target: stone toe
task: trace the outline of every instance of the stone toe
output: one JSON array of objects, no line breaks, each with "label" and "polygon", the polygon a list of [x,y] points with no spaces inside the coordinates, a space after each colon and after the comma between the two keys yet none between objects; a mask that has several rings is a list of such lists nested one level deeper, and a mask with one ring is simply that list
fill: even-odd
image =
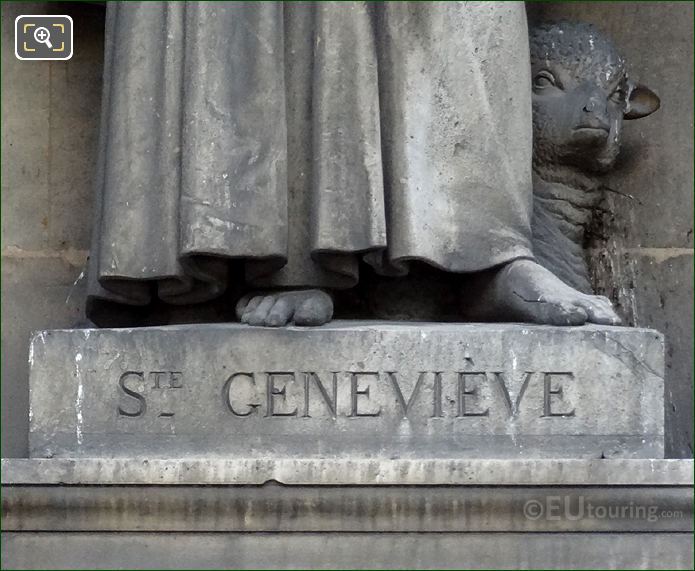
[{"label": "stone toe", "polygon": [[238,319],[241,320],[248,304],[252,297],[251,293],[241,297],[238,301],[235,307],[235,313]]},{"label": "stone toe", "polygon": [[260,326],[265,324],[268,314],[268,313],[273,306],[275,302],[274,296],[269,295],[262,298],[262,299],[255,309],[250,312],[247,322],[250,325]]},{"label": "stone toe", "polygon": [[575,304],[564,301],[559,302],[549,302],[541,305],[547,306],[544,309],[541,322],[545,324],[560,326],[574,326],[586,323],[588,316],[586,311],[581,307]]},{"label": "stone toe", "polygon": [[280,327],[286,325],[292,318],[294,311],[294,304],[286,297],[280,296],[268,313],[264,324],[271,327]]},{"label": "stone toe", "polygon": [[333,306],[331,298],[323,292],[317,292],[318,295],[313,295],[302,301],[295,311],[294,318],[294,324],[304,326],[315,326],[324,324],[331,320],[333,311]]},{"label": "stone toe", "polygon": [[588,296],[583,306],[587,313],[589,322],[597,324],[608,325],[619,325],[621,320],[614,310],[609,300],[603,296]]}]

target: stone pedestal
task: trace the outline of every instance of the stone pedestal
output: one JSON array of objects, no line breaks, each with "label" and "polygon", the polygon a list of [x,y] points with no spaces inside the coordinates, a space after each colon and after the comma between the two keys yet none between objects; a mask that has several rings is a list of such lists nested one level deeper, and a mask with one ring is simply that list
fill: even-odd
[{"label": "stone pedestal", "polygon": [[599,568],[692,568],[692,462],[649,459],[663,457],[663,338],[652,330],[603,327],[552,328],[507,324],[418,324],[338,322],[323,327],[272,329],[233,324],[127,329],[44,331],[35,335],[31,347],[31,459],[3,461],[3,567],[136,568]]},{"label": "stone pedestal", "polygon": [[592,326],[565,328],[504,324],[418,324],[338,322],[318,328],[257,328],[236,324],[176,326],[157,328],[47,331],[36,334],[31,345],[31,401],[30,454],[34,457],[123,457],[386,458],[542,458],[663,457],[663,338],[652,330]]},{"label": "stone pedestal", "polygon": [[329,460],[306,459],[166,460],[122,459],[36,459],[3,461],[2,567],[17,569],[56,568],[483,568],[540,568],[693,569],[693,462],[681,460]]}]

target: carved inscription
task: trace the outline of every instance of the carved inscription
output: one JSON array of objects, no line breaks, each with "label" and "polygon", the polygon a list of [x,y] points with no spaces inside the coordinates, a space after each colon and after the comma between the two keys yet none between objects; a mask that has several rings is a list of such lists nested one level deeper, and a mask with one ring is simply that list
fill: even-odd
[{"label": "carved inscription", "polygon": [[[135,418],[143,416],[147,412],[148,406],[145,394],[147,388],[156,391],[183,389],[183,373],[179,371],[126,371],[119,377],[118,384],[121,393],[121,397],[117,409],[119,416]],[[176,414],[172,411],[164,410],[159,412],[158,417],[172,417]]]},{"label": "carved inscription", "polygon": [[[507,374],[502,372],[468,371],[451,372],[437,371],[419,371],[414,383],[404,383],[398,371],[333,371],[327,374],[314,371],[246,371],[232,373],[223,384],[222,396],[225,409],[235,417],[244,418],[255,416],[266,418],[311,418],[315,415],[336,417],[340,415],[352,418],[377,417],[386,414],[386,402],[395,402],[398,415],[408,419],[415,414],[425,414],[433,419],[446,416],[445,395],[454,395],[455,409],[453,416],[460,418],[490,416],[492,410],[501,411],[510,418],[516,417],[529,399],[539,412],[538,416],[563,418],[575,416],[575,409],[572,400],[565,389],[576,382],[572,372],[526,371],[513,380],[514,392],[509,388],[512,384]],[[536,390],[532,396],[527,393],[532,384]]]},{"label": "carved inscription", "polygon": [[[575,374],[565,371],[527,371],[513,374],[500,371],[421,371],[405,373],[394,371],[235,371],[222,381],[221,399],[223,407],[233,418],[291,418],[336,417],[359,418],[379,417],[389,414],[404,418],[413,418],[417,415],[432,418],[453,417],[459,419],[489,417],[494,414],[514,418],[525,410],[534,410],[540,418],[571,418],[577,414],[573,397],[576,383]],[[179,371],[133,371],[125,371],[118,379],[119,399],[117,410],[120,417],[139,418],[148,413],[148,401],[157,393],[176,391],[184,388],[184,374]],[[156,416],[174,417],[174,411],[160,410]]]}]

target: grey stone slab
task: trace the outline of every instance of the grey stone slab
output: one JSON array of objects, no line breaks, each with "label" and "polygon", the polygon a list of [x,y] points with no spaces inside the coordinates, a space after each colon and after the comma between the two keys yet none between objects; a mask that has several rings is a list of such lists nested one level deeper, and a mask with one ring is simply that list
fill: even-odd
[{"label": "grey stone slab", "polygon": [[341,486],[381,485],[478,486],[690,486],[693,480],[693,460],[623,459],[581,460],[575,459],[429,459],[425,460],[359,459],[254,459],[250,458],[216,459],[91,458],[77,459],[66,458],[38,459],[2,459],[2,485],[144,485],[148,484],[174,486],[261,485],[272,481],[287,485]]},{"label": "grey stone slab", "polygon": [[149,460],[133,459],[37,459],[3,461],[3,529],[40,531],[253,532],[452,532],[683,532],[692,530],[693,461],[683,460],[318,460]]},{"label": "grey stone slab", "polygon": [[136,569],[150,568],[163,569],[344,569],[348,568],[407,569],[693,569],[693,539],[691,534],[679,533],[644,534],[614,533],[595,534],[549,533],[530,534],[518,533],[478,534],[443,533],[429,534],[397,533],[382,534],[336,533],[273,534],[269,533],[185,533],[163,534],[124,533],[26,533],[4,532],[2,536],[2,567],[16,569],[101,569],[105,568]]},{"label": "grey stone slab", "polygon": [[435,460],[425,461],[247,460],[148,460],[132,459],[17,459],[2,461],[3,568],[462,568],[689,568],[692,562],[692,460]]},{"label": "grey stone slab", "polygon": [[44,331],[35,335],[30,348],[31,384],[30,454],[34,457],[173,457],[286,457],[361,458],[648,457],[663,457],[663,338],[656,331],[605,327],[560,328],[506,324],[412,324],[356,322],[337,322],[318,328],[256,328],[236,324],[162,327],[158,328]]},{"label": "grey stone slab", "polygon": [[78,486],[6,486],[3,490],[3,530],[61,531],[234,532],[302,532],[306,531],[361,532],[500,532],[517,531],[540,532],[685,532],[693,530],[693,495],[691,487],[600,486],[586,487],[548,486],[430,486],[426,485],[318,486],[284,486],[272,483],[260,486],[164,486],[140,485],[118,486],[105,481],[102,485]]},{"label": "grey stone slab", "polygon": [[2,386],[2,455],[7,457],[28,456],[29,367],[27,359],[27,351],[32,331],[42,327],[69,327],[84,318],[85,280],[79,278],[86,259],[77,252],[70,256],[49,256],[45,253],[32,257],[2,256],[2,300],[1,305],[2,370],[1,374]]},{"label": "grey stone slab", "polygon": [[[692,457],[693,435],[692,429],[693,407],[693,296],[692,292],[693,276],[693,251],[642,248],[629,251],[605,249],[593,252],[595,277],[599,292],[612,298],[625,324],[653,328],[663,332],[666,340],[665,363],[666,367],[665,392],[666,457]],[[621,276],[621,287],[614,287],[616,275]]]}]

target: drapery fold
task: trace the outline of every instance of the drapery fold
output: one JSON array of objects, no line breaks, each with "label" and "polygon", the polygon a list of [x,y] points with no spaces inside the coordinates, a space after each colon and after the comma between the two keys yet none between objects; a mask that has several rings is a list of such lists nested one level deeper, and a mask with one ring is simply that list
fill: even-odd
[{"label": "drapery fold", "polygon": [[[194,303],[220,296],[231,279],[262,287],[350,287],[356,283],[361,258],[385,275],[404,275],[412,259],[452,272],[474,272],[521,257],[530,257],[531,167],[530,70],[524,4],[495,2],[300,2],[112,2],[107,9],[104,91],[89,288],[90,297],[137,305],[148,304],[154,296],[174,305]],[[229,260],[241,260],[245,275],[232,274]]]}]

